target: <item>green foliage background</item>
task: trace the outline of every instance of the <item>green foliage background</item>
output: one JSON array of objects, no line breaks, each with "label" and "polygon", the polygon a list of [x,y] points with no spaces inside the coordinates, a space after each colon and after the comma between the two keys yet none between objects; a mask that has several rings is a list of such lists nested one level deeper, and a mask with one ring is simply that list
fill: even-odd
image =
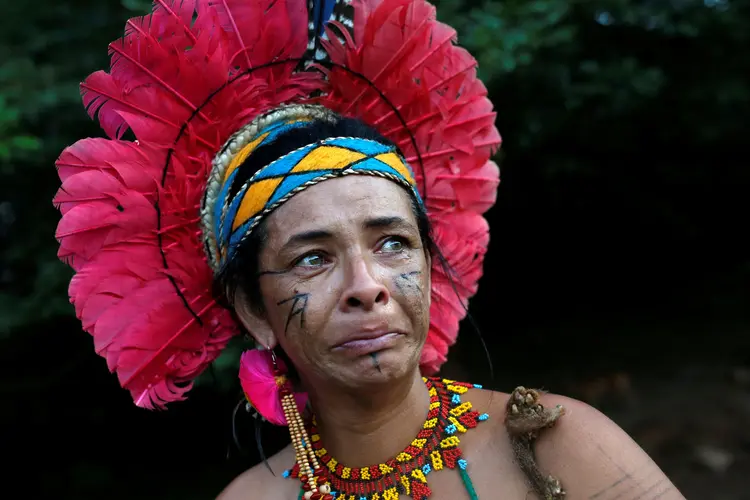
[{"label": "green foliage background", "polygon": [[[438,17],[458,28],[461,43],[479,59],[481,74],[498,109],[498,124],[505,142],[500,156],[503,179],[498,205],[490,215],[495,237],[482,292],[473,305],[481,325],[493,327],[494,292],[511,301],[508,324],[543,324],[539,317],[513,316],[512,305],[529,301],[560,321],[574,321],[594,309],[663,306],[662,317],[674,317],[690,306],[740,308],[745,302],[750,255],[744,242],[749,181],[745,143],[750,105],[750,57],[750,3],[742,0],[487,0],[439,0]],[[150,4],[142,0],[75,0],[66,2],[39,0],[32,7],[22,2],[5,2],[0,19],[0,341],[7,358],[36,368],[9,366],[0,386],[6,394],[44,398],[60,373],[49,373],[34,360],[35,349],[55,338],[80,338],[66,354],[74,363],[92,354],[84,333],[77,332],[65,291],[71,272],[56,259],[55,226],[59,216],[50,203],[58,184],[53,161],[65,146],[84,136],[101,135],[81,106],[77,85],[87,74],[108,65],[106,44],[120,36],[126,18],[147,12]],[[237,348],[218,361],[210,381],[231,392]],[[601,302],[596,288],[615,280],[631,285],[640,280],[640,291]],[[563,300],[571,281],[583,277],[593,291]],[[106,465],[97,465],[102,482],[108,483]],[[664,302],[645,299],[671,290]]]}]

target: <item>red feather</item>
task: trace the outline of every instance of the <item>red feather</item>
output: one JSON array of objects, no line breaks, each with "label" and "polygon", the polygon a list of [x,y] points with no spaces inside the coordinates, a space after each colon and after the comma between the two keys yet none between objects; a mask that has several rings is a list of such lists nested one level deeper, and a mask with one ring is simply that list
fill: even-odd
[{"label": "red feather", "polygon": [[[475,293],[489,239],[487,224],[481,215],[494,204],[499,180],[499,168],[488,158],[500,145],[501,139],[494,125],[495,115],[483,84],[476,77],[476,63],[469,53],[453,44],[456,38],[454,29],[436,21],[434,7],[423,1],[401,0],[384,0],[358,4],[356,14],[372,9],[370,16],[355,15],[354,40],[345,36],[343,43],[330,32],[326,48],[333,62],[343,65],[373,81],[390,102],[386,101],[363,80],[335,67],[327,72],[330,88],[323,104],[335,110],[356,116],[374,125],[386,136],[398,144],[414,169],[434,227],[437,242],[452,269],[450,279],[434,258],[432,280],[431,324],[421,363],[424,372],[433,374],[445,360],[449,347],[456,341],[459,321],[465,317],[468,300]],[[402,125],[401,118],[408,124],[408,130]]]},{"label": "red feather", "polygon": [[[483,214],[494,202],[499,179],[497,166],[488,159],[500,143],[486,89],[475,75],[476,62],[466,51],[454,46],[455,30],[436,21],[434,7],[422,0],[354,0],[354,24],[351,35],[343,25],[329,24],[330,36],[324,44],[334,67],[295,71],[307,45],[307,1],[301,0],[156,0],[152,14],[128,21],[123,38],[110,44],[111,70],[93,73],[81,86],[84,105],[92,118],[98,119],[109,139],[86,139],[63,151],[56,165],[63,185],[53,200],[63,214],[57,230],[61,258],[70,262],[76,272],[68,292],[85,330],[93,335],[96,349],[139,406],[151,408],[184,398],[194,378],[217,357],[237,329],[229,313],[211,299],[212,274],[202,248],[199,211],[212,159],[231,134],[259,114],[287,102],[315,102],[370,123],[400,146],[416,173],[439,243],[450,264],[455,285],[434,259],[430,332],[420,361],[425,372],[436,372],[454,341],[468,300],[476,291],[489,238]],[[118,141],[129,128],[138,142]]]}]

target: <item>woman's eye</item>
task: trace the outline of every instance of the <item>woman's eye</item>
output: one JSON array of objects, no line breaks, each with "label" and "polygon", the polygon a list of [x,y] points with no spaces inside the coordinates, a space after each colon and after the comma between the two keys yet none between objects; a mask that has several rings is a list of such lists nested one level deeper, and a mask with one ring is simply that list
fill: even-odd
[{"label": "woman's eye", "polygon": [[381,251],[388,253],[397,253],[402,251],[406,248],[404,242],[399,239],[395,238],[391,238],[386,240],[381,247]]},{"label": "woman's eye", "polygon": [[325,264],[325,260],[323,256],[314,252],[313,254],[309,254],[299,259],[296,263],[297,266],[306,267],[319,267]]}]

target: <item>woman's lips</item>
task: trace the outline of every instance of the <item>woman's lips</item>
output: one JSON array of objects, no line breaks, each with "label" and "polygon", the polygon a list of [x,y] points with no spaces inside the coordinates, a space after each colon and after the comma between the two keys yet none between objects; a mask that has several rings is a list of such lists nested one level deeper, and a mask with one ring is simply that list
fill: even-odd
[{"label": "woman's lips", "polygon": [[360,356],[383,350],[394,346],[394,345],[403,334],[395,332],[389,332],[375,337],[363,339],[351,340],[338,345],[333,349],[337,351],[344,351],[348,354],[355,356]]}]

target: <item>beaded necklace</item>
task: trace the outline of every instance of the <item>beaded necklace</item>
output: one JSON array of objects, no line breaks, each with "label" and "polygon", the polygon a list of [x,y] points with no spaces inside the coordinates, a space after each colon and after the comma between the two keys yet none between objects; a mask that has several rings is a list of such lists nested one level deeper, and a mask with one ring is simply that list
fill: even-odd
[{"label": "beaded necklace", "polygon": [[[322,465],[315,464],[316,483],[328,485],[324,490],[337,500],[399,500],[399,494],[409,495],[413,500],[424,500],[430,497],[432,492],[427,483],[429,473],[447,468],[458,469],[471,500],[478,500],[466,469],[468,464],[463,458],[458,435],[477,426],[478,422],[487,420],[489,416],[472,410],[472,403],[460,399],[470,388],[482,388],[477,385],[436,378],[422,378],[430,395],[429,411],[422,429],[411,443],[393,459],[373,466],[356,468],[346,467],[330,455],[323,445],[313,418],[309,434],[314,455]],[[308,475],[300,472],[299,462],[290,470],[284,472],[284,477],[299,478],[303,484],[300,498],[312,497]]]}]

